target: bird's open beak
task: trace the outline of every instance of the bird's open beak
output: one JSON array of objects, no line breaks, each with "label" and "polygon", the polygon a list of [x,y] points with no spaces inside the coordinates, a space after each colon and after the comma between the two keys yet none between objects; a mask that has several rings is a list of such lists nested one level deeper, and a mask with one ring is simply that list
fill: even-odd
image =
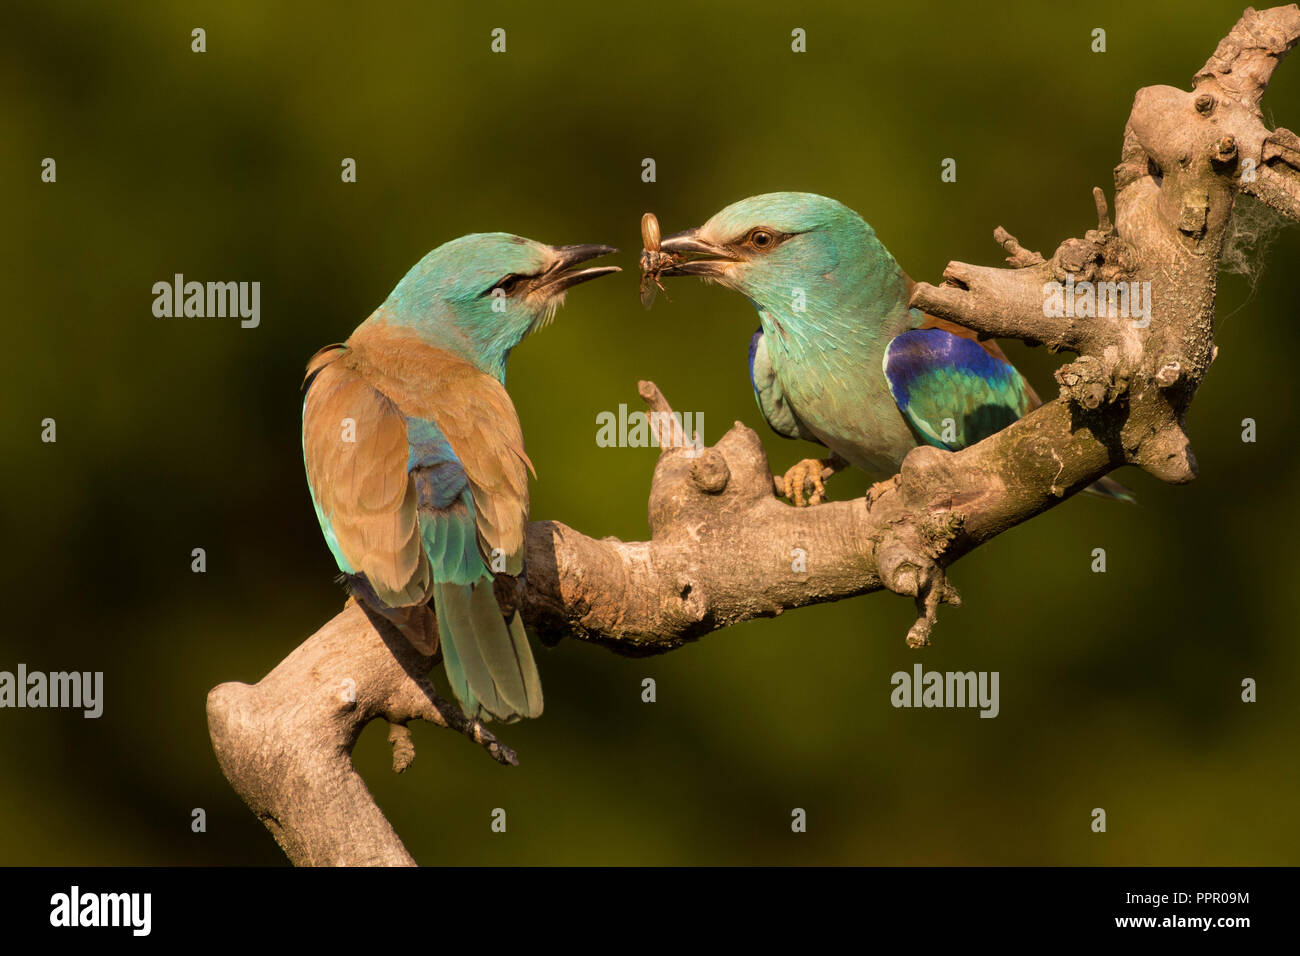
[{"label": "bird's open beak", "polygon": [[693,276],[716,277],[723,275],[728,265],[740,260],[727,249],[702,238],[697,229],[691,229],[663,239],[659,251],[672,257],[673,261],[656,270],[660,276]]},{"label": "bird's open beak", "polygon": [[572,268],[595,258],[619,251],[614,247],[602,244],[580,244],[553,247],[557,257],[555,263],[542,277],[537,289],[549,296],[559,295],[575,285],[606,275],[621,272],[620,266],[608,266],[580,269]]}]

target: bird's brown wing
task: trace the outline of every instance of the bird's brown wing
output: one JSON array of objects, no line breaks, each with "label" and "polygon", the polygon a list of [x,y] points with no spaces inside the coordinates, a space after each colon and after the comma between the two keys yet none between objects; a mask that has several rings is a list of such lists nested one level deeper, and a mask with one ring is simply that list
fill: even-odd
[{"label": "bird's brown wing", "polygon": [[304,408],[303,441],[308,480],[315,500],[343,557],[355,572],[363,573],[382,602],[397,607],[426,601],[432,583],[421,545],[415,485],[408,472],[409,445],[404,417],[392,401],[365,380],[350,360],[347,348],[333,347],[316,354],[308,368],[309,383]]},{"label": "bird's brown wing", "polygon": [[506,390],[496,378],[453,354],[417,341],[399,331],[382,327],[366,332],[363,359],[368,379],[375,380],[407,415],[434,421],[459,461],[469,483],[473,500],[480,548],[488,565],[495,550],[505,557],[505,572],[517,575],[521,567],[529,504],[528,474],[534,469],[525,451],[519,419]]}]

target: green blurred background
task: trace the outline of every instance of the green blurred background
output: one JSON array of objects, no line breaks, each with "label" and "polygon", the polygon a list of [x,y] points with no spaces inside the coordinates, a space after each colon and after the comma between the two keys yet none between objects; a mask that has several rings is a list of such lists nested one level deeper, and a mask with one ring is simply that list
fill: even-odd
[{"label": "green blurred background", "polygon": [[[595,535],[643,539],[653,450],[597,448],[595,415],[636,401],[636,379],[653,378],[678,409],[703,412],[709,443],[737,419],[759,429],[778,471],[810,452],[763,427],[746,378],[745,349],[757,319],[743,298],[696,283],[676,283],[650,314],[637,304],[635,270],[640,213],[654,209],[667,233],[699,223],[729,201],[777,188],[819,191],[859,209],[913,278],[935,281],[949,259],[997,264],[996,224],[1043,253],[1094,224],[1091,187],[1110,184],[1132,95],[1145,84],[1184,87],[1240,14],[1243,4],[1096,2],[1085,11],[1005,3],[993,14],[962,4],[654,4],[128,5],[8,4],[0,34],[0,174],[8,318],[3,395],[5,606],[0,668],[104,670],[106,711],[98,721],[65,711],[0,711],[0,864],[284,864],[278,847],[224,781],[209,747],[205,693],[223,680],[256,681],[342,606],[304,483],[299,439],[301,370],[317,347],[345,338],[429,248],[468,231],[506,230],[551,242],[615,242],[627,274],[576,290],[555,325],[514,352],[509,383],[538,473],[531,512]],[[990,543],[953,570],[966,605],[943,611],[932,649],[907,651],[912,602],[884,593],[737,626],[663,657],[633,661],[572,640],[538,654],[548,701],[544,718],[501,731],[523,764],[503,769],[462,738],[419,723],[414,768],[393,776],[382,723],[366,729],[357,764],[412,853],[423,863],[830,863],[1270,864],[1297,863],[1297,497],[1296,296],[1288,275],[1300,255],[1300,229],[1283,233],[1257,286],[1233,275],[1221,282],[1219,356],[1189,419],[1202,476],[1178,489],[1125,469],[1140,507],[1076,499]],[[1001,716],[982,721],[973,710],[893,710],[889,675],[919,660],[928,668],[1000,671]],[[151,285],[180,271],[189,279],[261,281],[262,325],[245,331],[235,319],[155,319]],[[1276,124],[1300,128],[1300,61],[1280,69],[1264,102]],[[1015,344],[1012,356],[1046,393],[1057,358]],[[841,475],[831,496],[861,495],[864,477]],[[208,573],[190,573],[191,548],[207,548]],[[508,809],[508,834],[489,831],[492,808]],[[808,53],[790,53],[791,28],[807,29]],[[1259,703],[1240,702],[1243,677],[1259,681]],[[489,31],[506,28],[508,53],[490,53]],[[1108,550],[1108,574],[1089,572],[1094,547]],[[808,810],[808,833],[791,833],[791,808]],[[1108,833],[1090,832],[1091,808],[1107,809]],[[342,158],[357,159],[358,183],[340,183]],[[957,158],[958,182],[940,183],[942,158]],[[44,417],[57,419],[58,444],[38,440]],[[641,703],[640,681],[657,679],[658,703]],[[39,182],[45,156],[57,159],[57,184]],[[658,182],[641,182],[641,158],[657,160]],[[209,51],[191,53],[190,29],[202,26]],[[1243,444],[1240,422],[1257,419],[1259,442]],[[207,809],[207,833],[190,832],[194,807]],[[1107,29],[1107,53],[1089,51],[1096,26]]]}]

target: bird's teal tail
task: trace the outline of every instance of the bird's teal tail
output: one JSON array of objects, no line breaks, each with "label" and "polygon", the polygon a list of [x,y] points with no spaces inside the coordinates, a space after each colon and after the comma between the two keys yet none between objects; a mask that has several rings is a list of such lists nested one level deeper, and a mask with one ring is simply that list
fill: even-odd
[{"label": "bird's teal tail", "polygon": [[1136,495],[1124,485],[1107,476],[1103,477],[1085,489],[1085,493],[1104,498],[1132,503],[1137,503]]},{"label": "bird's teal tail", "polygon": [[492,578],[484,576],[472,585],[440,583],[435,586],[434,603],[446,672],[453,691],[469,716],[484,719],[493,717],[508,722],[525,717],[538,717],[543,711],[543,698],[540,680],[521,620],[517,611],[507,626],[493,593]]}]

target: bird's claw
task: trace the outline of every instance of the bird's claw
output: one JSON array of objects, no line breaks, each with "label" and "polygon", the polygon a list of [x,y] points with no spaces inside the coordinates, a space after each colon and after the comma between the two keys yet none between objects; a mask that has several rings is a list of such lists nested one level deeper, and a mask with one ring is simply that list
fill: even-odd
[{"label": "bird's claw", "polygon": [[893,478],[888,479],[874,483],[867,490],[865,496],[866,506],[868,511],[874,506],[875,502],[888,492],[896,488],[898,484],[898,479],[895,475]]},{"label": "bird's claw", "polygon": [[[825,489],[822,477],[822,473],[825,463],[817,459],[805,459],[794,465],[778,480],[782,486],[784,496],[792,499],[794,507],[812,506],[820,503],[825,495]],[[805,502],[805,487],[811,487],[811,493]]]}]

